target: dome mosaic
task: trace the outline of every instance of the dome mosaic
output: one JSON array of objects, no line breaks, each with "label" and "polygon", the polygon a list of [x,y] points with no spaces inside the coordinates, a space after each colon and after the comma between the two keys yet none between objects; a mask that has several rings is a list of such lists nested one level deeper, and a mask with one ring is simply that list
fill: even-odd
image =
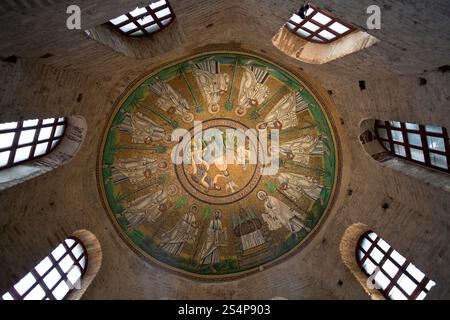
[{"label": "dome mosaic", "polygon": [[144,75],[134,82],[117,102],[104,136],[99,156],[98,181],[104,205],[121,236],[136,252],[152,262],[184,275],[207,280],[228,279],[260,270],[301,249],[320,224],[333,203],[338,174],[337,144],[328,115],[314,90],[302,78],[267,60],[247,53],[233,52],[211,52],[187,58]]}]

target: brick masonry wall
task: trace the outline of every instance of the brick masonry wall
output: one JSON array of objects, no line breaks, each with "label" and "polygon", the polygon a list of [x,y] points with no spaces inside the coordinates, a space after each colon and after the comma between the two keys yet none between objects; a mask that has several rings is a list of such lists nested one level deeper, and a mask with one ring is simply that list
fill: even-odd
[{"label": "brick masonry wall", "polygon": [[[201,0],[171,0],[180,28],[184,33],[185,40],[181,46],[148,59],[137,60],[126,57],[78,32],[65,29],[65,1],[58,5],[37,7],[31,15],[28,9],[17,9],[0,14],[0,57],[20,56],[16,64],[1,62],[0,67],[0,122],[33,117],[81,115],[87,119],[88,131],[85,143],[75,159],[68,165],[0,193],[0,292],[4,291],[23,275],[68,235],[79,229],[87,229],[96,235],[102,246],[103,262],[100,271],[84,295],[83,299],[238,298],[268,299],[275,296],[297,299],[315,298],[330,299],[369,298],[342,262],[339,251],[339,242],[347,227],[359,221],[368,225],[439,284],[431,291],[430,298],[449,298],[450,269],[449,194],[385,167],[371,158],[359,143],[360,123],[366,119],[392,119],[440,125],[450,128],[450,74],[435,71],[437,67],[449,63],[449,7],[447,1],[434,1],[422,9],[423,2],[393,3],[389,1],[348,1],[338,6],[332,1],[315,1],[347,20],[361,26],[365,25],[365,8],[373,2],[379,3],[383,10],[382,30],[367,31],[381,40],[376,46],[321,66],[307,65],[285,56],[272,46],[271,39],[296,8],[298,1],[256,0],[237,1]],[[315,84],[325,98],[338,128],[343,151],[344,173],[339,199],[322,226],[305,248],[284,262],[253,275],[226,283],[201,283],[172,274],[141,259],[128,248],[115,231],[102,207],[97,189],[95,172],[99,141],[115,100],[129,83],[141,73],[167,62],[208,49],[249,49],[303,74]],[[82,24],[88,28],[98,25],[132,8],[137,1],[96,1],[79,1],[83,9]],[[367,89],[360,91],[358,80],[365,80]],[[427,85],[419,86],[419,76],[427,79]],[[385,203],[389,204],[387,211],[380,207]],[[48,52],[51,57],[41,59]]]}]

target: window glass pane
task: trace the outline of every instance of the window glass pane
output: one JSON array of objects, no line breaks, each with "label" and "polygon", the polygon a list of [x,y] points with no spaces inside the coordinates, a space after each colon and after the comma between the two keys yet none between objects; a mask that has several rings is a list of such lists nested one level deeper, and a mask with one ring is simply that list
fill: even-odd
[{"label": "window glass pane", "polygon": [[10,151],[4,151],[6,152],[1,152],[0,155],[0,167],[7,165],[9,159],[10,153]]},{"label": "window glass pane", "polygon": [[44,278],[44,282],[49,289],[52,289],[55,285],[61,278],[61,276],[57,269],[55,268],[53,268],[49,274]]},{"label": "window glass pane", "polygon": [[319,42],[323,42],[323,40],[315,36],[311,38],[313,40]]},{"label": "window glass pane", "polygon": [[304,27],[312,31],[313,32],[314,32],[319,29],[319,28],[320,27],[315,24],[308,21],[308,23],[307,21],[304,25]]},{"label": "window glass pane", "polygon": [[381,272],[381,271],[377,273],[374,279],[376,284],[378,284],[381,288],[383,290],[388,286],[390,282],[388,278]]},{"label": "window glass pane", "polygon": [[64,126],[63,125],[59,125],[59,127],[58,125],[55,131],[55,137],[59,137],[63,134],[64,130]]},{"label": "window glass pane", "polygon": [[389,298],[393,300],[407,300],[407,299],[400,290],[399,290],[395,287],[394,287],[389,294]]},{"label": "window glass pane", "polygon": [[431,164],[437,167],[445,169],[449,169],[448,168],[446,156],[441,155],[430,152],[430,158]]},{"label": "window glass pane", "polygon": [[407,260],[395,250],[394,250],[391,255],[391,256],[394,260],[395,261],[400,265],[404,265],[402,264]]},{"label": "window glass pane", "polygon": [[137,28],[135,24],[134,23],[130,23],[126,25],[119,28],[124,32],[127,32],[133,30]]},{"label": "window glass pane", "polygon": [[366,260],[363,265],[364,266],[362,266],[365,271],[366,269],[366,272],[370,275],[372,275],[376,268],[375,264],[374,264],[368,259],[366,259]]},{"label": "window glass pane", "polygon": [[330,23],[331,19],[325,15],[319,12],[318,12],[312,17],[312,21],[313,20],[317,21],[323,25],[326,25],[329,21]]},{"label": "window glass pane", "polygon": [[112,19],[109,21],[115,25],[117,25],[129,19],[128,18],[126,15],[122,15],[122,16]]},{"label": "window glass pane", "polygon": [[53,265],[51,261],[47,256],[46,258],[41,261],[36,267],[36,270],[41,276],[45,274]]},{"label": "window glass pane", "polygon": [[154,21],[154,18],[153,20],[152,16],[149,15],[144,17],[143,18],[138,20],[138,22],[141,26],[145,25]]},{"label": "window glass pane", "polygon": [[146,31],[150,33],[155,32],[160,29],[158,25],[156,24],[154,24],[150,26],[145,28]]},{"label": "window glass pane", "polygon": [[292,20],[294,22],[299,24],[302,20],[303,22],[303,19],[299,16],[297,14],[293,14],[293,16],[289,19]]},{"label": "window glass pane", "polygon": [[7,148],[11,146],[12,146],[13,140],[14,140],[15,132],[10,132],[12,133],[6,133],[0,134],[0,148]]},{"label": "window glass pane", "polygon": [[334,22],[330,27],[332,30],[340,34],[342,34],[348,31],[350,29],[338,22]]},{"label": "window glass pane", "polygon": [[390,151],[391,151],[390,144],[388,142],[384,141],[383,140],[383,144],[386,149]]},{"label": "window glass pane", "polygon": [[75,242],[75,240],[68,238],[70,239],[67,239],[64,241],[69,248],[73,247],[72,246]]},{"label": "window glass pane", "polygon": [[319,35],[327,39],[327,40],[331,40],[335,38],[336,36],[328,31],[326,30],[324,30],[320,32]]},{"label": "window glass pane", "polygon": [[38,139],[40,141],[45,140],[50,138],[52,130],[52,127],[44,127],[46,128],[41,128]]},{"label": "window glass pane", "polygon": [[46,141],[45,143],[41,143],[36,145],[35,154],[34,152],[34,157],[37,157],[45,154],[47,149],[48,144]]},{"label": "window glass pane", "polygon": [[59,260],[59,257],[60,259],[65,252],[66,252],[64,247],[61,243],[59,246],[52,251],[52,256],[56,259],[54,260]]},{"label": "window glass pane", "polygon": [[397,266],[395,265],[388,259],[383,265],[382,268],[387,272],[389,276],[393,278],[399,270]]},{"label": "window glass pane", "polygon": [[403,135],[401,131],[395,130],[391,130],[392,139],[395,141],[400,142],[404,142],[403,137]]},{"label": "window glass pane", "polygon": [[425,129],[427,132],[436,133],[443,133],[442,128],[438,126],[431,125],[427,125],[426,124]]},{"label": "window glass pane", "polygon": [[423,292],[421,292],[418,296],[416,300],[424,300],[426,296],[427,295]]},{"label": "window glass pane", "polygon": [[394,150],[395,154],[406,157],[406,152],[404,147],[400,145],[394,144]]},{"label": "window glass pane", "polygon": [[376,233],[372,232],[370,232],[367,236],[374,241],[375,241],[375,240],[377,237]]},{"label": "window glass pane", "polygon": [[370,247],[372,243],[366,239],[365,238],[361,241],[360,246],[367,252]]},{"label": "window glass pane", "polygon": [[79,244],[72,249],[73,254],[77,259],[82,255],[84,251],[81,245]]},{"label": "window glass pane", "polygon": [[31,149],[31,146],[26,147],[18,148],[15,155],[14,162],[15,163],[25,160],[27,160],[29,157]]},{"label": "window glass pane", "polygon": [[25,277],[20,280],[14,287],[19,294],[22,295],[33,285],[36,281],[35,277],[30,273],[28,273]]},{"label": "window glass pane", "polygon": [[406,270],[419,282],[426,276],[418,269],[412,264],[409,264],[409,265]]},{"label": "window glass pane", "polygon": [[396,121],[389,121],[389,124],[393,127],[401,128],[401,126],[400,122]]},{"label": "window glass pane", "polygon": [[66,281],[61,281],[60,283],[54,291],[52,292],[56,299],[59,300],[63,299],[69,291],[70,289],[65,282]]},{"label": "window glass pane", "polygon": [[45,293],[41,286],[38,285],[32,289],[30,293],[25,296],[24,300],[41,300],[45,297]]},{"label": "window glass pane", "polygon": [[49,124],[53,124],[55,122],[55,118],[47,118],[43,120],[43,123],[44,125]]},{"label": "window glass pane", "polygon": [[8,122],[6,123],[0,123],[0,130],[4,130],[13,129],[17,127],[17,122]]},{"label": "window glass pane", "polygon": [[38,121],[38,119],[35,119],[31,120],[27,120],[23,122],[23,127],[28,127],[37,126],[38,124],[39,119]]},{"label": "window glass pane", "polygon": [[159,0],[161,1],[154,2],[150,4],[150,8],[153,9],[159,8],[160,7],[166,4],[166,1],[164,0]]},{"label": "window glass pane", "polygon": [[[139,30],[135,32],[129,35],[133,36],[140,36],[144,35],[144,32],[141,30]],[[145,28],[146,30],[148,29],[146,28]]]},{"label": "window glass pane", "polygon": [[54,149],[54,148],[60,140],[54,140],[53,142],[52,140],[51,150]]},{"label": "window glass pane", "polygon": [[65,117],[64,119],[64,117],[60,117],[59,119],[58,117],[58,123],[64,122]]},{"label": "window glass pane", "polygon": [[84,257],[79,261],[81,262],[79,262],[82,268],[84,269],[86,266],[86,258]]},{"label": "window glass pane", "polygon": [[409,130],[419,130],[419,126],[418,124],[410,123],[405,123],[406,128]]},{"label": "window glass pane", "polygon": [[77,267],[75,267],[71,269],[71,270],[68,274],[68,279],[72,285],[75,285],[78,280],[79,280],[81,276],[81,272],[79,268]]},{"label": "window glass pane", "polygon": [[73,265],[73,261],[70,255],[66,255],[59,264],[63,272],[67,272],[72,266]]},{"label": "window glass pane", "polygon": [[143,8],[137,8],[134,10],[129,13],[134,17],[135,17],[148,12],[146,8],[145,7]]},{"label": "window glass pane", "polygon": [[27,144],[28,143],[33,142],[36,130],[34,129],[30,129],[32,130],[25,130],[21,132],[20,136],[19,141],[18,140],[19,145]]},{"label": "window glass pane", "polygon": [[425,162],[424,154],[422,150],[419,150],[414,148],[410,148],[411,156],[412,159],[418,161],[425,163],[423,162]]},{"label": "window glass pane", "polygon": [[383,128],[379,128],[377,129],[379,137],[387,140],[388,138],[387,130]]},{"label": "window glass pane", "polygon": [[166,8],[162,10],[161,10],[157,12],[156,11],[156,15],[159,19],[160,18],[170,15],[171,13],[169,9],[170,8]]},{"label": "window glass pane", "polygon": [[390,245],[386,243],[383,239],[380,238],[377,243],[378,246],[382,248],[381,249],[386,253],[390,248]]},{"label": "window glass pane", "polygon": [[444,139],[437,137],[427,136],[428,147],[431,149],[437,150],[440,151],[445,151],[445,148]]},{"label": "window glass pane", "polygon": [[10,293],[7,293],[3,295],[2,298],[4,300],[14,300],[14,299]]},{"label": "window glass pane", "polygon": [[409,295],[411,295],[417,286],[416,285],[408,276],[404,275],[402,275],[399,280],[398,283],[401,288]]},{"label": "window glass pane", "polygon": [[422,146],[421,138],[419,134],[412,133],[408,133],[408,138],[409,144],[417,146]]},{"label": "window glass pane", "polygon": [[383,257],[383,254],[376,248],[375,248],[371,251],[370,256],[378,263],[379,263]]},{"label": "window glass pane", "polygon": [[435,286],[436,283],[435,282],[430,280],[426,286],[425,288],[429,291],[433,286]]},{"label": "window glass pane", "polygon": [[311,34],[307,32],[300,28],[300,29],[297,30],[296,33],[301,36],[307,38],[305,37],[309,37]]}]

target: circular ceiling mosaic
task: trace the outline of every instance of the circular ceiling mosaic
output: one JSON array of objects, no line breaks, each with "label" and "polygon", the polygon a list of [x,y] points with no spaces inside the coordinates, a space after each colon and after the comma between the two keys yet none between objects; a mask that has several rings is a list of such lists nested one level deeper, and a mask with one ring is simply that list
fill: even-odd
[{"label": "circular ceiling mosaic", "polygon": [[302,244],[319,224],[332,202],[337,178],[337,155],[335,138],[326,114],[304,81],[274,64],[256,56],[234,52],[215,52],[192,57],[145,76],[135,82],[118,102],[107,128],[102,144],[99,161],[99,183],[105,206],[123,237],[138,253],[172,270],[203,279],[224,279],[254,271],[287,255]]}]

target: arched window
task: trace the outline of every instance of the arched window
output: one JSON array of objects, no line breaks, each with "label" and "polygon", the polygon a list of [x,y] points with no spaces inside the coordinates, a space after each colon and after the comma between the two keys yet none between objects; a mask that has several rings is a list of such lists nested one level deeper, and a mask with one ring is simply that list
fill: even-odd
[{"label": "arched window", "polygon": [[356,251],[356,259],[362,271],[368,276],[373,278],[374,284],[386,299],[397,300],[423,300],[435,284],[435,282],[431,280],[422,272],[389,245],[373,231],[368,231],[361,236],[357,244]]},{"label": "arched window", "polygon": [[375,130],[377,138],[385,150],[398,157],[406,159],[410,161],[449,173],[450,155],[449,139],[447,129],[441,127],[430,125],[421,125],[413,123],[405,123],[397,121],[383,121],[377,120],[375,123]]},{"label": "arched window", "polygon": [[356,28],[349,24],[335,17],[327,11],[319,8],[313,4],[309,4],[309,7],[303,11],[304,19],[297,13],[293,14],[289,21],[287,22],[286,27],[290,31],[300,37],[311,42],[320,43],[329,43],[335,41],[356,30]]},{"label": "arched window", "polygon": [[36,266],[32,271],[27,274],[6,293],[2,295],[2,300],[61,300],[66,298],[71,293],[73,289],[79,289],[81,279],[85,273],[88,264],[86,249],[81,241],[74,237],[70,237],[65,240]]},{"label": "arched window", "polygon": [[58,118],[36,119],[16,122],[0,123],[0,170],[8,168],[27,161],[41,157],[49,153],[58,145],[64,135],[66,127],[66,118]]},{"label": "arched window", "polygon": [[167,0],[161,0],[144,7],[139,7],[128,13],[110,20],[110,23],[118,30],[124,34],[130,36],[142,36],[152,34],[162,30],[170,24],[176,16]]}]

